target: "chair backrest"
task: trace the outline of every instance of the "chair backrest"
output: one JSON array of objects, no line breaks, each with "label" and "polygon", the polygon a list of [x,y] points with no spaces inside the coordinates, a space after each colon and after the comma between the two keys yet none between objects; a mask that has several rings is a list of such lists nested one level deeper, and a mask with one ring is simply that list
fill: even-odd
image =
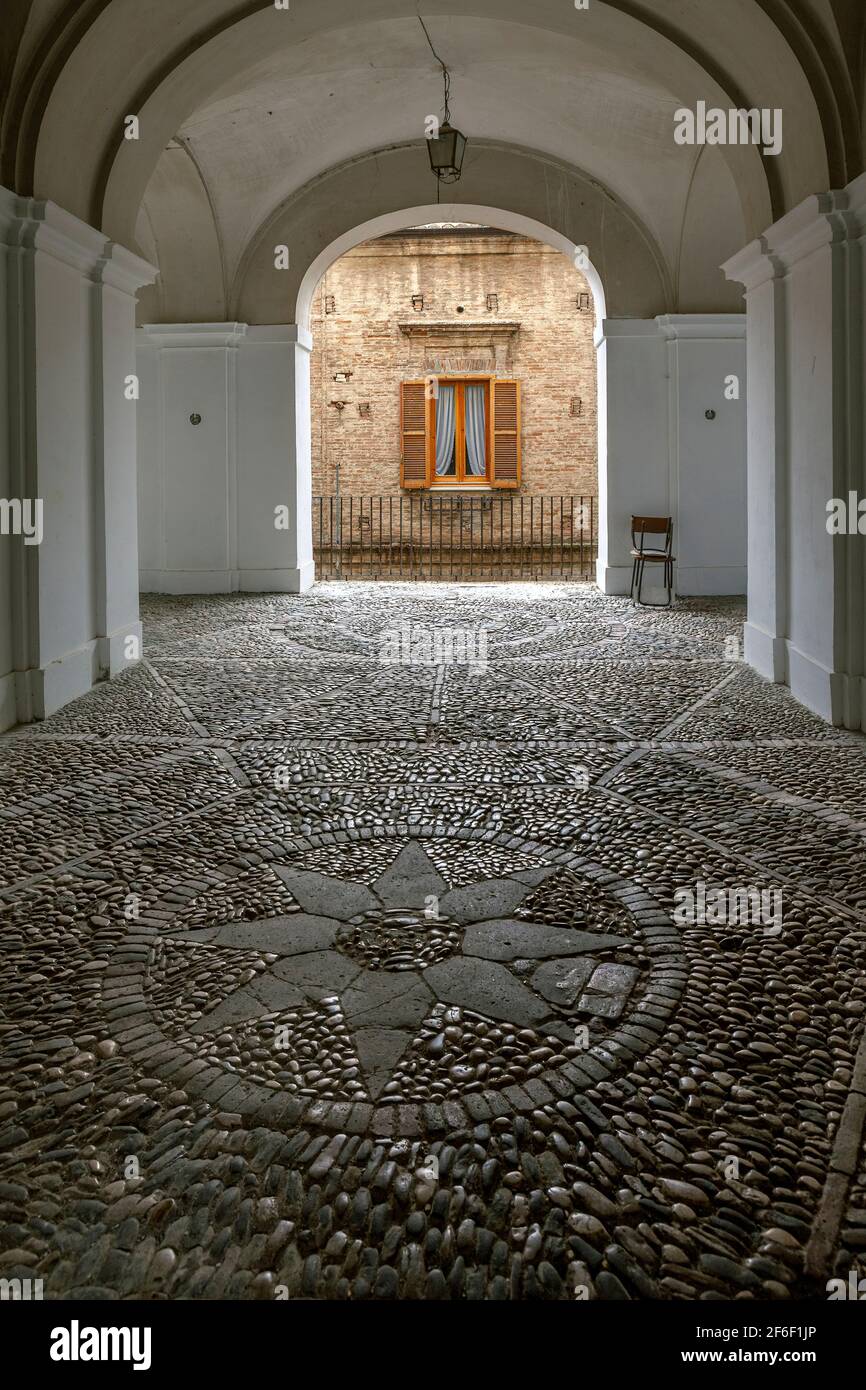
[{"label": "chair backrest", "polygon": [[[665,537],[664,548],[666,552],[670,552],[672,548],[673,522],[671,517],[647,516],[637,516],[633,515],[631,519],[633,548],[644,549],[644,535],[660,535]],[[638,537],[640,537],[640,543],[638,546]]]}]

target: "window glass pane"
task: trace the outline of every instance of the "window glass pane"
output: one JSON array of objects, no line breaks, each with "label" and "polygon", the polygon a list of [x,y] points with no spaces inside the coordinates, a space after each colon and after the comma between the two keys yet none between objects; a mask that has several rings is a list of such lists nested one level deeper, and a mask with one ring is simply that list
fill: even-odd
[{"label": "window glass pane", "polygon": [[454,385],[440,384],[436,404],[436,442],[435,465],[436,475],[440,477],[454,476],[456,472],[456,417],[455,406],[456,398]]},{"label": "window glass pane", "polygon": [[465,422],[466,476],[486,476],[486,392],[483,384],[467,383],[465,387]]}]

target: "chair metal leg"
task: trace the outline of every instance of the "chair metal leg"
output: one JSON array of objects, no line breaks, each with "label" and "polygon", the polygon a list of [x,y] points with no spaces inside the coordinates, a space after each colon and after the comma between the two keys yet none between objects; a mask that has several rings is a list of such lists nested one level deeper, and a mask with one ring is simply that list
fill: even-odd
[{"label": "chair metal leg", "polygon": [[673,572],[672,562],[664,561],[663,572],[663,583],[667,593],[667,598],[665,602],[657,603],[642,600],[642,584],[646,561],[637,561],[640,568],[638,583],[637,603],[643,606],[658,608],[668,608],[672,606],[672,594]]}]

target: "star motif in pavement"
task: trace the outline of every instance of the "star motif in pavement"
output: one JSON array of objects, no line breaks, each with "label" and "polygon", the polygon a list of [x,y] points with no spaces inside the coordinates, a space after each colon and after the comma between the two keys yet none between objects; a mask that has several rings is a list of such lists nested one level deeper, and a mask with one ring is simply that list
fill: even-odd
[{"label": "star motif in pavement", "polygon": [[[197,1020],[190,1032],[200,1035],[313,1002],[338,999],[372,1098],[376,1100],[428,1013],[438,1003],[457,1006],[521,1028],[528,1027],[572,1041],[573,1029],[552,1006],[574,1005],[597,966],[590,954],[630,944],[626,937],[517,920],[511,915],[529,892],[556,870],[549,866],[520,870],[509,876],[483,879],[451,889],[420,844],[410,840],[371,886],[310,870],[273,866],[302,910],[292,914],[166,934],[167,938],[272,953],[279,959],[230,993]],[[515,960],[542,962],[533,978],[538,994],[507,968]],[[630,966],[601,967],[636,974]]]}]

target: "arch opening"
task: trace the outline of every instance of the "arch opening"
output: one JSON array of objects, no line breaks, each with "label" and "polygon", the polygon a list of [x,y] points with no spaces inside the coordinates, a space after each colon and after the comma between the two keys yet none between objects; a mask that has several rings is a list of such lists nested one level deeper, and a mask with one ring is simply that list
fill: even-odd
[{"label": "arch opening", "polygon": [[[309,265],[296,294],[297,325],[315,358],[312,386],[301,393],[311,412],[311,429],[297,419],[297,449],[310,445],[312,532],[317,577],[532,578],[588,579],[595,576],[599,486],[607,465],[598,402],[604,398],[602,339],[606,302],[602,280],[586,249],[533,218],[483,205],[439,203],[401,209],[359,224],[331,242]],[[372,313],[378,326],[375,367],[367,366],[358,314]],[[405,429],[417,393],[421,433]],[[494,310],[480,286],[499,284]],[[345,289],[352,308],[337,304],[330,289]],[[516,430],[499,433],[498,426],[513,411]],[[442,437],[451,429],[451,457],[442,455]],[[427,293],[408,298],[405,286],[423,284]],[[360,368],[360,384],[347,379],[345,367]],[[353,400],[358,393],[376,396],[375,405]],[[455,245],[454,226],[471,239]],[[472,439],[472,427],[484,435],[480,447]],[[355,302],[367,292],[363,312]],[[374,279],[376,304],[368,302]]]},{"label": "arch opening", "polygon": [[580,247],[556,230],[533,218],[505,209],[466,203],[449,202],[415,206],[390,212],[365,221],[335,239],[319,253],[306,270],[298,291],[295,309],[295,320],[302,329],[309,332],[313,297],[317,286],[328,269],[342,256],[362,243],[427,223],[453,221],[493,227],[544,243],[561,252],[576,265],[579,249],[585,253],[580,258],[580,268],[592,291],[597,335],[607,314],[606,299],[601,276],[589,257],[587,247]]}]

